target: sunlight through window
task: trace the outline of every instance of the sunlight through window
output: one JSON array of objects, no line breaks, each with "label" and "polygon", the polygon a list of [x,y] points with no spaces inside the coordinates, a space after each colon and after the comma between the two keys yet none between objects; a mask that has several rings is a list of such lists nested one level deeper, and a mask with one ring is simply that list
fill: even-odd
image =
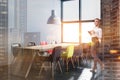
[{"label": "sunlight through window", "polygon": [[92,76],[92,72],[91,74],[90,69],[86,68],[85,68],[82,72],[78,79],[76,80],[91,80]]},{"label": "sunlight through window", "polygon": [[[62,1],[62,9],[61,7],[62,13],[62,23],[63,21],[62,30],[62,42],[70,42],[85,43],[90,43],[91,41],[91,37],[88,32],[90,30],[94,27],[94,22],[92,21],[96,18],[100,18],[101,20],[101,0],[92,0],[92,3],[91,0],[69,0],[71,1]],[[85,2],[87,1],[87,3]],[[89,6],[88,4],[89,2]]]},{"label": "sunlight through window", "polygon": [[67,23],[62,26],[64,26],[63,29],[63,42],[79,42],[79,23]]},{"label": "sunlight through window", "polygon": [[[63,42],[79,42],[79,23],[67,23],[62,26],[64,26],[63,29]],[[85,22],[81,24],[81,37],[82,35],[81,40],[82,43],[87,43],[91,42],[91,37],[88,32],[88,31],[92,30],[92,29],[94,26],[94,22]]]},{"label": "sunlight through window", "polygon": [[82,39],[81,37],[82,41],[80,42],[84,43],[88,43],[91,42],[91,37],[89,33],[87,32],[90,31],[94,26],[94,22],[86,22],[81,24],[82,28],[81,27],[82,30],[81,31]]}]

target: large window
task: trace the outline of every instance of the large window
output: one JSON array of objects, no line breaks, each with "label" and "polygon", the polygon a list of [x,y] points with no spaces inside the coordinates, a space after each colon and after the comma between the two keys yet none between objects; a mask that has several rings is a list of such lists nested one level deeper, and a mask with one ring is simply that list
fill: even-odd
[{"label": "large window", "polygon": [[79,0],[74,0],[72,1],[67,1],[63,3],[63,21],[74,21],[79,20]]},{"label": "large window", "polygon": [[101,17],[100,13],[101,15],[100,9],[101,11],[100,6],[100,2],[101,4],[100,0],[71,0],[69,1],[63,1],[62,4],[62,10],[61,8],[62,12],[61,10],[62,14],[62,23],[63,21],[62,28],[62,42],[71,42],[86,43],[91,42],[91,39],[89,33],[88,35],[88,31],[92,29],[94,26],[93,20],[96,18],[100,18]]},{"label": "large window", "polygon": [[[64,33],[63,38],[63,42],[79,42],[79,24],[77,23],[65,23],[67,24],[63,24],[63,28],[64,26],[63,31],[63,35]],[[73,27],[74,27],[74,28],[73,29]]]},{"label": "large window", "polygon": [[97,18],[101,18],[101,17],[100,13],[101,14],[100,10],[101,12],[100,5],[101,4],[100,0],[80,0],[81,2],[80,6],[81,4],[81,12],[80,10],[81,14],[81,20],[91,20],[97,17]]},{"label": "large window", "polygon": [[85,22],[81,23],[82,28],[81,26],[81,36],[82,34],[81,42],[83,43],[87,43],[91,42],[91,38],[89,34],[88,35],[88,31],[89,31],[94,27],[94,23],[92,22]]}]

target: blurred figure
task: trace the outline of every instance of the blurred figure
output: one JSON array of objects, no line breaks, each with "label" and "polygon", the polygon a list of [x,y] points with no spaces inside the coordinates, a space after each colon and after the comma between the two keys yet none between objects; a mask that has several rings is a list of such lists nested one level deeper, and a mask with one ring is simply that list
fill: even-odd
[{"label": "blurred figure", "polygon": [[92,42],[91,47],[91,54],[94,59],[94,64],[92,70],[89,71],[94,72],[97,68],[97,62],[100,64],[101,68],[102,71],[104,69],[104,65],[100,59],[98,58],[97,53],[99,47],[100,47],[102,36],[102,29],[100,27],[100,19],[96,18],[95,19],[94,21],[95,27],[90,31],[87,32],[91,35]]}]

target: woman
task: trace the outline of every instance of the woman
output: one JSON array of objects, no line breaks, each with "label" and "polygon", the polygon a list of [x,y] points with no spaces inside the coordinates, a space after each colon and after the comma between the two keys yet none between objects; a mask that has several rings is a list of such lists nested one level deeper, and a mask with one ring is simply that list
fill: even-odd
[{"label": "woman", "polygon": [[96,17],[94,21],[95,27],[90,31],[87,32],[91,35],[92,40],[91,49],[92,58],[93,56],[94,60],[94,64],[92,70],[89,71],[94,72],[97,68],[97,62],[100,64],[101,68],[102,71],[104,69],[104,65],[100,59],[98,58],[97,53],[99,47],[101,42],[102,34],[102,29],[100,27],[100,20],[97,18]]}]

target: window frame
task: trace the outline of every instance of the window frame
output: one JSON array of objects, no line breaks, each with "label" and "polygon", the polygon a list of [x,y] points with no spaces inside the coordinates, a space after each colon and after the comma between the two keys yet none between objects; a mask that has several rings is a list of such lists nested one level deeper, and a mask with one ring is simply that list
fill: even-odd
[{"label": "window frame", "polygon": [[[63,41],[63,25],[64,23],[79,23],[79,42],[78,43],[81,44],[82,42],[81,41],[83,40],[81,38],[82,38],[82,35],[81,35],[81,28],[83,27],[81,25],[82,23],[85,23],[85,22],[94,22],[94,19],[91,19],[91,20],[81,20],[81,6],[80,6],[81,5],[81,0],[79,0],[79,20],[76,20],[76,21],[65,21],[63,20],[63,3],[66,2],[66,0],[65,1],[63,0],[61,1],[61,22],[63,23],[61,24],[61,41],[62,43],[75,43],[75,42],[65,42]],[[72,0],[67,0],[67,1],[72,1]],[[100,18],[101,18],[101,15],[100,15]],[[101,3],[100,3],[101,4]],[[101,6],[101,5],[100,6]],[[101,10],[101,9],[100,9]],[[100,12],[101,12],[101,11]],[[77,43],[77,42],[76,43]]]}]

